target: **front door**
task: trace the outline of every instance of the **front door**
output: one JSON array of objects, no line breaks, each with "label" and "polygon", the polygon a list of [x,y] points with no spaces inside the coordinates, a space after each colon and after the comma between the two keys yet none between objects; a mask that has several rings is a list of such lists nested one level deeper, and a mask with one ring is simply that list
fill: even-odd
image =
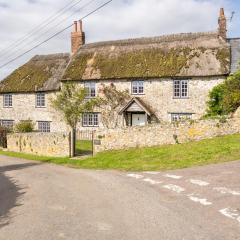
[{"label": "front door", "polygon": [[145,114],[132,114],[132,126],[144,126],[146,123],[146,118]]}]

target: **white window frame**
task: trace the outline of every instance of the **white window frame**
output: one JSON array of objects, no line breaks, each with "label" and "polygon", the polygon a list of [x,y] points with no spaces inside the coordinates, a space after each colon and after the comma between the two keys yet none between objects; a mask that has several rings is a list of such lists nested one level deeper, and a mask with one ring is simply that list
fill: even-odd
[{"label": "white window frame", "polygon": [[36,108],[45,108],[46,106],[46,97],[45,93],[36,93],[35,97],[36,99]]},{"label": "white window frame", "polygon": [[3,107],[6,108],[11,108],[13,106],[12,95],[13,94],[4,94],[3,97]]},{"label": "white window frame", "polygon": [[191,113],[171,113],[171,122],[178,122],[183,121],[190,120],[192,119],[192,115],[194,114]]},{"label": "white window frame", "polygon": [[96,92],[96,82],[85,82],[84,84],[84,88],[86,91],[86,98],[95,98],[97,93]]},{"label": "white window frame", "polygon": [[133,80],[131,86],[132,84],[131,89],[132,95],[143,95],[144,93],[144,80]]},{"label": "white window frame", "polygon": [[99,115],[101,114],[97,113],[83,113],[82,120],[82,126],[85,127],[99,127]]},{"label": "white window frame", "polygon": [[189,96],[189,80],[180,79],[176,79],[174,80],[173,81],[173,97],[177,99],[181,99],[188,98]]},{"label": "white window frame", "polygon": [[9,120],[3,119],[1,120],[0,121],[0,125],[5,128],[9,129],[13,129],[14,124],[14,120]]},{"label": "white window frame", "polygon": [[39,132],[43,132],[48,133],[46,132],[51,132],[51,122],[49,121],[38,121],[38,130]]}]

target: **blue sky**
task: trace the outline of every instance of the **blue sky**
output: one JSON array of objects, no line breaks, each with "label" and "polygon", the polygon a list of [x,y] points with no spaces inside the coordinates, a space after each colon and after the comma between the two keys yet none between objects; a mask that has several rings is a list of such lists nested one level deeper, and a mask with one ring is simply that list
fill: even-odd
[{"label": "blue sky", "polygon": [[[228,20],[231,16],[233,10],[235,13],[233,20],[228,22],[228,37],[240,37],[240,1],[234,0],[115,0],[110,5],[83,21],[87,42],[94,42],[98,41],[140,37],[155,36],[166,34],[186,32],[216,31],[217,27],[217,21],[220,7],[224,7]],[[21,45],[9,51],[7,48],[10,44],[23,36],[62,7],[70,2],[77,3],[77,0],[0,0],[0,65],[11,59],[30,48],[54,33],[78,19],[107,0],[92,0],[92,3],[83,8],[90,0],[83,0],[78,4],[62,15],[47,29],[43,29],[35,34]],[[27,61],[36,54],[46,54],[70,51],[70,29],[41,47],[28,54],[19,60],[0,69],[0,80],[9,74],[15,69]]]}]

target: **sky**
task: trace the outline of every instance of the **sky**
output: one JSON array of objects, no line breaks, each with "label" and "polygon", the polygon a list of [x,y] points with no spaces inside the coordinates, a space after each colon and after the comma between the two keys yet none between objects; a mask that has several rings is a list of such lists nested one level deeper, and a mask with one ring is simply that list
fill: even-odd
[{"label": "sky", "polygon": [[[224,7],[226,15],[228,19],[228,37],[240,37],[240,0],[112,0],[114,1],[99,11],[84,19],[83,24],[87,43],[100,41],[163,35],[167,34],[191,32],[216,31],[218,27],[217,23],[220,7]],[[0,66],[4,64],[43,41],[57,32],[72,24],[74,20],[78,20],[108,0],[4,0],[0,0]],[[45,54],[66,52],[70,52],[70,36],[71,28],[66,31],[12,63],[0,68],[0,81],[14,70],[32,58],[35,54]],[[66,11],[59,12],[59,10],[68,5]],[[52,22],[46,27],[46,21],[50,18]],[[236,13],[231,20],[232,12]],[[24,38],[29,33],[28,37]]]}]

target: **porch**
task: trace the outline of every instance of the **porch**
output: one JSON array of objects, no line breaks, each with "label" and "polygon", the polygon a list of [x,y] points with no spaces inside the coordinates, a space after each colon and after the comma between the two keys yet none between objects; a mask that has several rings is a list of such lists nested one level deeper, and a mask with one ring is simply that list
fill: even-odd
[{"label": "porch", "polygon": [[142,99],[136,97],[131,99],[118,114],[123,115],[124,123],[124,125],[129,126],[144,126],[152,122],[153,118],[153,114],[149,107],[144,103]]}]

